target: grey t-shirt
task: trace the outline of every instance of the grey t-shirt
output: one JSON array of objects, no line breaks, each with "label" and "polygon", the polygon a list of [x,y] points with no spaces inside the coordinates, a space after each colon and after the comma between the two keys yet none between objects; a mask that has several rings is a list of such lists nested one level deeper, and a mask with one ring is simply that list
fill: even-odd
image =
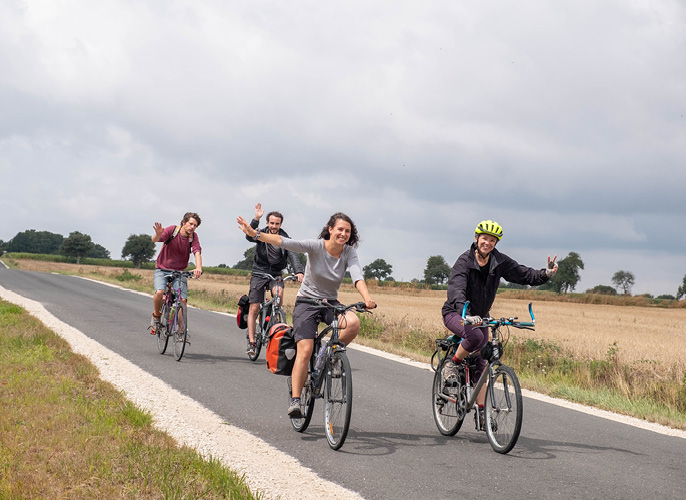
[{"label": "grey t-shirt", "polygon": [[296,241],[282,237],[281,247],[287,250],[299,253],[307,253],[308,257],[303,281],[297,295],[301,297],[323,299],[338,299],[338,290],[347,270],[349,270],[353,283],[364,279],[356,250],[351,245],[346,245],[340,257],[336,258],[330,255],[325,248],[324,239]]}]

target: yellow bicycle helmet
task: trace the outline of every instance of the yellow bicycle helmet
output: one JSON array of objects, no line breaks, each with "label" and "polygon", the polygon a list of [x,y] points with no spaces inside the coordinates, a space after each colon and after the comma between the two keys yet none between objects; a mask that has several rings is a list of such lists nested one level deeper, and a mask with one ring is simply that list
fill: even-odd
[{"label": "yellow bicycle helmet", "polygon": [[487,234],[495,237],[499,241],[501,240],[503,233],[502,227],[496,222],[491,220],[484,220],[479,223],[476,228],[475,231],[476,234]]}]

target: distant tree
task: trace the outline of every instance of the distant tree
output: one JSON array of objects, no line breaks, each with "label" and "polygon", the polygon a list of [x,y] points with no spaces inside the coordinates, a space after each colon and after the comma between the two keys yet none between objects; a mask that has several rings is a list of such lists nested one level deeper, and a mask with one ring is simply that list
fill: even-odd
[{"label": "distant tree", "polygon": [[609,295],[617,295],[617,290],[611,286],[605,285],[598,285],[593,288],[586,291],[586,293],[592,294]]},{"label": "distant tree", "polygon": [[233,269],[251,270],[252,268],[255,252],[256,245],[251,245],[244,253],[244,259],[240,261],[233,266]]},{"label": "distant tree", "polygon": [[452,268],[448,265],[443,256],[437,255],[428,258],[426,267],[424,271],[424,278],[426,283],[430,285],[433,284],[442,284],[448,280]]},{"label": "distant tree", "polygon": [[221,263],[216,267],[221,268],[226,268],[228,267],[225,263]]},{"label": "distant tree", "polygon": [[678,289],[676,296],[676,300],[681,300],[686,294],[686,275],[684,275],[682,284]]},{"label": "distant tree", "polygon": [[94,246],[90,236],[76,231],[74,231],[63,241],[59,251],[64,255],[76,257],[77,264],[80,264],[80,258],[86,256],[93,250]]},{"label": "distant tree", "polygon": [[150,235],[143,234],[137,235],[131,234],[127,240],[122,250],[122,258],[125,259],[131,260],[136,268],[140,268],[142,264],[151,260],[155,254],[155,244],[152,240]]},{"label": "distant tree", "polygon": [[33,229],[18,233],[6,244],[5,250],[9,252],[20,252],[46,254],[53,254],[58,253],[64,240],[62,235],[45,231],[38,231]]},{"label": "distant tree", "polygon": [[558,261],[558,271],[548,282],[538,288],[543,289],[553,290],[557,293],[567,293],[574,290],[580,278],[579,269],[584,269],[584,265],[578,253],[574,252],[570,252],[567,257]]},{"label": "distant tree", "polygon": [[675,300],[675,296],[674,296],[670,294],[665,294],[657,296],[657,299],[668,300]]},{"label": "distant tree", "polygon": [[106,248],[99,244],[94,244],[94,249],[86,256],[90,258],[105,259],[110,259],[110,252]]},{"label": "distant tree", "polygon": [[612,281],[616,288],[623,290],[624,295],[629,295],[632,287],[635,282],[635,278],[633,273],[623,270],[619,270],[612,276]]},{"label": "distant tree", "polygon": [[377,259],[367,265],[363,267],[363,273],[365,280],[370,279],[375,279],[381,281],[388,277],[392,274],[392,265],[388,264],[384,259]]}]

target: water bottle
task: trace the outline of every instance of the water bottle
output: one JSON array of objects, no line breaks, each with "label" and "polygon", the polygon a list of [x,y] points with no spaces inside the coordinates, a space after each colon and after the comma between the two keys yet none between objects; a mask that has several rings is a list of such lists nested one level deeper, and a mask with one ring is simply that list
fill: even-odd
[{"label": "water bottle", "polygon": [[315,364],[315,372],[319,372],[322,368],[324,363],[326,349],[327,345],[326,342],[322,342],[322,345],[317,356],[317,358]]}]

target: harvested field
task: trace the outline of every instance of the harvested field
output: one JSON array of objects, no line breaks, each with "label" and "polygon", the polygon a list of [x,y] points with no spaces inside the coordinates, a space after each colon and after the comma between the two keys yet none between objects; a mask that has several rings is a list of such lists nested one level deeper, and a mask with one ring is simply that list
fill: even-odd
[{"label": "harvested field", "polygon": [[[603,305],[548,301],[534,301],[533,307],[537,323],[536,332],[512,330],[514,335],[555,342],[580,358],[605,359],[610,348],[616,343],[618,359],[623,363],[633,363],[647,360],[655,362],[663,369],[686,372],[686,309]],[[440,312],[446,292],[442,291],[378,287],[372,282],[369,286],[370,292],[378,304],[373,316],[383,324],[386,333],[381,339],[392,345],[402,343],[398,340],[411,331],[426,337],[427,346],[432,345],[432,339],[445,333]],[[190,290],[204,290],[210,294],[222,294],[237,297],[248,291],[248,277],[205,274],[201,280],[189,280]],[[119,276],[124,271],[119,268],[86,266],[29,260],[16,261],[23,270],[53,271],[92,275]],[[517,316],[523,320],[528,317],[527,306],[528,300],[497,298],[491,316]],[[344,303],[359,301],[360,297],[351,285],[343,285],[339,298]],[[284,305],[288,312],[292,310],[297,284],[287,283]],[[152,289],[152,270],[130,269],[131,273],[141,275],[140,283]]]}]

